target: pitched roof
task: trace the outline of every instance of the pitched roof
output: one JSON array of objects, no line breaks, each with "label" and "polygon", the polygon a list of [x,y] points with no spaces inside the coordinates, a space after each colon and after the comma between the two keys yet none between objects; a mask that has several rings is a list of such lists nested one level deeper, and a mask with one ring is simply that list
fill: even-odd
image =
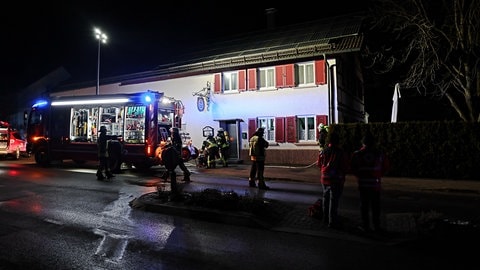
[{"label": "pitched roof", "polygon": [[364,16],[362,12],[334,17],[324,18],[317,20],[249,33],[236,35],[211,43],[208,47],[194,49],[191,53],[179,56],[175,62],[157,66],[154,70],[149,71],[102,79],[102,83],[120,82],[124,84],[132,84],[142,82],[158,80],[164,78],[178,77],[217,71],[276,63],[287,61],[312,58],[324,55],[338,54],[359,51],[363,42],[363,36],[361,32],[361,26]]},{"label": "pitched roof", "polygon": [[[212,61],[229,60],[236,62],[235,60],[245,60],[262,58],[267,59],[277,56],[282,57],[290,55],[297,55],[317,53],[341,53],[352,50],[358,50],[361,44],[360,29],[362,20],[362,16],[356,15],[328,18],[286,26],[281,28],[268,29],[252,33],[248,33],[236,36],[230,37],[228,39],[211,44],[210,47],[203,50],[197,50],[189,55],[181,56],[186,61],[174,63],[172,66],[177,66],[186,64]],[[168,65],[158,66],[161,69]]]}]

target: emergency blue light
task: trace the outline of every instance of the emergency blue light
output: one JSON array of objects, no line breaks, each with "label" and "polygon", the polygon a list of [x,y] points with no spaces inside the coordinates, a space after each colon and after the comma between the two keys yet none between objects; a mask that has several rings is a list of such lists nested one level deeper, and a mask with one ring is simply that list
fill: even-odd
[{"label": "emergency blue light", "polygon": [[144,96],[146,97],[144,98],[147,103],[150,103],[152,99],[151,98],[151,97],[147,95],[148,96]]},{"label": "emergency blue light", "polygon": [[48,105],[48,101],[44,100],[39,100],[35,102],[32,107],[34,108],[41,107],[46,107],[44,106]]},{"label": "emergency blue light", "polygon": [[146,92],[148,93],[142,93],[140,97],[140,102],[143,104],[147,105],[153,103],[155,99],[155,94],[150,92]]}]

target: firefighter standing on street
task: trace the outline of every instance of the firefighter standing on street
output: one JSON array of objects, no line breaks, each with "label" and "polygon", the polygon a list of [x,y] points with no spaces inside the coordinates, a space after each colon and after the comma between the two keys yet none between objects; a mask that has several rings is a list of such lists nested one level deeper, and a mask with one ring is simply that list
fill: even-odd
[{"label": "firefighter standing on street", "polygon": [[266,154],[266,150],[270,144],[264,138],[264,128],[260,126],[255,132],[249,141],[249,154],[252,163],[250,171],[249,180],[249,187],[257,187],[256,181],[258,180],[258,188],[264,190],[271,189],[265,184],[264,177],[264,171]]},{"label": "firefighter standing on street", "polygon": [[[111,172],[109,167],[108,160],[109,155],[108,151],[107,130],[105,126],[101,126],[99,133],[97,144],[98,146],[98,155],[99,163],[96,175],[97,176],[97,180],[104,180],[105,178],[110,179],[114,177],[114,176]],[[105,172],[105,175],[102,173]]]},{"label": "firefighter standing on street", "polygon": [[215,139],[219,148],[220,154],[220,160],[222,163],[224,167],[228,167],[228,161],[229,143],[229,139],[228,134],[223,128],[219,128],[218,132],[217,130],[217,135]]},{"label": "firefighter standing on street", "polygon": [[351,172],[357,179],[360,198],[360,206],[362,222],[361,230],[366,232],[371,230],[370,223],[370,219],[372,221],[374,230],[378,232],[382,231],[381,226],[380,213],[381,209],[380,205],[381,189],[381,179],[387,172],[390,168],[390,162],[386,153],[384,152],[377,146],[375,138],[371,132],[367,131],[362,140],[362,147],[353,153],[351,160]]},{"label": "firefighter standing on street", "polygon": [[183,172],[184,176],[183,181],[188,182],[190,181],[190,177],[191,173],[185,165],[182,156],[182,149],[183,143],[180,135],[179,130],[177,127],[173,127],[170,129],[171,135],[171,139],[172,145],[175,149],[177,151],[178,157],[178,165]]}]

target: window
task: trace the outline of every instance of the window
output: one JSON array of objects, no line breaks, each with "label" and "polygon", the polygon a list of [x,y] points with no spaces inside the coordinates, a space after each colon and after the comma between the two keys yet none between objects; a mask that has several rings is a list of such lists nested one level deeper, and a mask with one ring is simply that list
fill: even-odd
[{"label": "window", "polygon": [[262,127],[265,129],[264,138],[268,141],[275,141],[275,118],[273,117],[259,117],[258,120],[258,127]]},{"label": "window", "polygon": [[297,119],[298,140],[301,141],[316,141],[316,133],[315,116],[311,115],[313,116],[298,116]]},{"label": "window", "polygon": [[43,116],[41,111],[36,110],[32,110],[31,114],[30,115],[30,125],[38,125],[42,123],[42,116]]},{"label": "window", "polygon": [[302,63],[298,64],[298,79],[299,85],[303,85],[314,84],[314,66],[313,62],[309,62],[311,63]]},{"label": "window", "polygon": [[259,69],[259,78],[260,84],[259,86],[261,90],[264,89],[271,89],[275,88],[275,71],[274,67],[271,67],[267,68],[263,68]]},{"label": "window", "polygon": [[223,86],[224,92],[233,91],[238,91],[238,73],[236,72],[227,72],[223,73]]}]

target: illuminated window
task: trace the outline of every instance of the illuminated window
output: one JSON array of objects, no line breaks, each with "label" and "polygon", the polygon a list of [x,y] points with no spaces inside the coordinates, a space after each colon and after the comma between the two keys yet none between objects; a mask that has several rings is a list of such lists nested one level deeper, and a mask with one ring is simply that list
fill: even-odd
[{"label": "illuminated window", "polygon": [[258,120],[258,127],[262,127],[265,129],[264,138],[268,141],[275,141],[275,118],[273,117],[259,117]]},{"label": "illuminated window", "polygon": [[308,63],[302,63],[298,64],[298,79],[299,85],[313,85],[314,83],[314,65],[313,61]]},{"label": "illuminated window", "polygon": [[259,80],[260,84],[259,86],[260,90],[267,89],[274,89],[275,87],[275,68],[273,67],[270,67],[266,68],[260,68],[259,71]]},{"label": "illuminated window", "polygon": [[316,131],[315,120],[315,116],[311,115],[312,116],[297,116],[298,141],[316,141]]},{"label": "illuminated window", "polygon": [[223,74],[223,88],[224,92],[234,91],[238,91],[238,72],[226,72],[224,73]]}]

